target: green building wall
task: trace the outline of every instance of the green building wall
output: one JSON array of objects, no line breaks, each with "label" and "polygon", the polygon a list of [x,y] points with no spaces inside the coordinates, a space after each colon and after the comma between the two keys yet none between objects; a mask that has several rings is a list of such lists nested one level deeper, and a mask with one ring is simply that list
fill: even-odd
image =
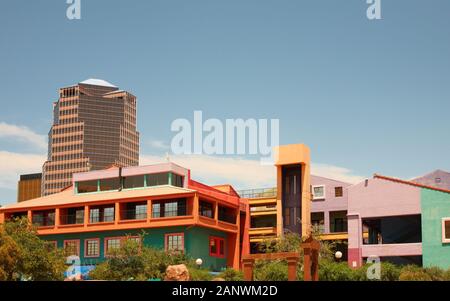
[{"label": "green building wall", "polygon": [[[227,258],[227,252],[225,258],[217,258],[209,255],[209,240],[210,236],[222,237],[226,239],[227,235],[223,232],[201,227],[186,227],[176,227],[156,228],[137,230],[131,230],[109,231],[82,233],[51,235],[45,235],[40,238],[50,241],[57,241],[57,248],[63,248],[64,240],[80,240],[80,259],[82,265],[95,265],[105,260],[104,254],[105,248],[104,243],[104,239],[110,237],[118,237],[130,235],[132,236],[141,234],[145,231],[143,245],[163,250],[165,246],[165,235],[172,233],[184,233],[184,241],[185,253],[190,257],[194,259],[201,258],[203,262],[202,267],[214,271],[219,271],[226,268]],[[100,239],[100,256],[96,258],[84,258],[84,243],[86,239],[91,239],[96,238]]]},{"label": "green building wall", "polygon": [[436,266],[445,269],[450,268],[450,243],[442,243],[442,218],[450,217],[450,194],[434,190],[426,189],[421,189],[422,228],[423,265],[426,267]]}]

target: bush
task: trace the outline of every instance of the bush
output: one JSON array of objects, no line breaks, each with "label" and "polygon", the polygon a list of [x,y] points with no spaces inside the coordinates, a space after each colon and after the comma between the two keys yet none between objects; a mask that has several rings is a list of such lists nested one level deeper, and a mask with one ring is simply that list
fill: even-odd
[{"label": "bush", "polygon": [[188,268],[190,276],[190,280],[193,281],[210,281],[213,279],[213,275],[211,274],[209,270],[204,269],[200,269],[192,265],[188,267]]},{"label": "bush", "polygon": [[152,279],[164,279],[166,268],[170,265],[185,263],[190,261],[182,254],[168,254],[162,250],[155,249],[139,245],[136,241],[128,240],[121,247],[113,251],[112,256],[102,263],[97,265],[89,274],[92,279],[101,280],[137,280],[142,281]]},{"label": "bush", "polygon": [[67,268],[65,264],[65,256],[61,250],[56,250],[47,242],[39,238],[37,234],[36,228],[32,226],[26,217],[6,222],[0,226],[0,280],[5,280],[12,281],[25,279],[35,281],[41,281],[64,280],[64,272]]},{"label": "bush", "polygon": [[425,269],[422,268],[414,265],[409,265],[402,268],[399,278],[400,281],[432,281],[432,277],[426,273]]},{"label": "bush", "polygon": [[319,262],[319,280],[324,281],[353,281],[357,278],[354,270],[349,267],[346,262],[336,262],[328,260],[323,260]]},{"label": "bush", "polygon": [[217,277],[222,278],[226,281],[243,281],[243,274],[241,271],[237,271],[233,269],[229,268],[228,268],[220,274],[219,275],[219,276]]},{"label": "bush", "polygon": [[271,261],[259,260],[255,262],[254,275],[254,281],[288,281],[287,272],[287,262],[279,260]]}]

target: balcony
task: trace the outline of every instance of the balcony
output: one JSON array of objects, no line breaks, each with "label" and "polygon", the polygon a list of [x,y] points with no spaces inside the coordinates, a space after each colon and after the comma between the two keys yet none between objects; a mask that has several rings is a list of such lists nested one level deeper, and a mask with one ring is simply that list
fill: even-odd
[{"label": "balcony", "polygon": [[242,198],[254,199],[261,198],[269,198],[276,197],[277,195],[277,188],[262,188],[260,189],[254,189],[244,190],[238,191],[238,193],[241,197]]},{"label": "balcony", "polygon": [[63,226],[83,225],[84,223],[84,207],[80,207],[76,208],[70,208],[60,209],[60,225]]},{"label": "balcony", "polygon": [[115,220],[115,205],[110,205],[106,206],[96,207],[90,208],[89,222],[90,224],[107,223],[113,223]]},{"label": "balcony", "polygon": [[147,218],[147,202],[145,201],[146,202],[129,203],[121,204],[120,207],[120,221],[139,221],[146,220]]},{"label": "balcony", "polygon": [[55,225],[55,212],[56,211],[52,210],[51,211],[47,211],[33,212],[32,215],[32,224],[40,228],[45,227],[54,227]]},{"label": "balcony", "polygon": [[188,216],[189,214],[187,204],[187,199],[175,199],[173,200],[168,200],[153,202],[152,205],[152,219],[168,218]]},{"label": "balcony", "polygon": [[84,215],[80,217],[75,214],[71,214],[73,215],[60,215],[60,225],[83,225],[84,223]]}]

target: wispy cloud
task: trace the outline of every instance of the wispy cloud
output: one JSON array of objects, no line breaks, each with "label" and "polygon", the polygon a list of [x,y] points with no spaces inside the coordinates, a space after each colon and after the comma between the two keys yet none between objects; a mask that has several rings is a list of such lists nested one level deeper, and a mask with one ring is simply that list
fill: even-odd
[{"label": "wispy cloud", "polygon": [[366,177],[359,175],[354,174],[352,170],[345,168],[331,165],[327,164],[315,163],[311,163],[311,173],[315,175],[324,177],[341,181],[353,184],[363,181]]},{"label": "wispy cloud", "polygon": [[0,177],[0,188],[15,189],[17,188],[17,182],[21,174],[32,173],[36,173],[41,172],[42,166],[46,158],[45,155],[31,154],[27,154],[15,153],[4,151],[0,151],[0,160],[1,164]]},{"label": "wispy cloud", "polygon": [[[171,161],[185,167],[191,169],[191,173],[193,178],[212,185],[228,183],[239,189],[272,187],[276,185],[276,171],[274,166],[262,166],[259,161],[240,158],[219,157],[203,155],[177,155],[169,157]],[[351,170],[327,164],[312,164],[312,173],[316,175],[330,178],[350,183],[357,183],[365,178],[354,174]],[[166,161],[166,157],[146,155],[141,156],[141,165],[158,163]]]},{"label": "wispy cloud", "polygon": [[18,141],[27,143],[35,147],[40,150],[44,150],[47,148],[46,135],[40,135],[36,133],[30,129],[24,126],[13,125],[4,122],[0,122],[0,138],[10,138]]},{"label": "wispy cloud", "polygon": [[170,149],[170,145],[166,142],[161,140],[149,140],[147,144],[152,150],[161,151],[167,151]]}]

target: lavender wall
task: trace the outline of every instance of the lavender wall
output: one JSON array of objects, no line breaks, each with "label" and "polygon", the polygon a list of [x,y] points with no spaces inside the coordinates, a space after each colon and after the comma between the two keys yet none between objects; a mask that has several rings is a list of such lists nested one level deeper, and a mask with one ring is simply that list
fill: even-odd
[{"label": "lavender wall", "polygon": [[[387,245],[382,245],[375,248],[370,246],[362,246],[362,219],[372,217],[380,217],[410,215],[421,213],[420,193],[420,188],[408,185],[375,178],[366,181],[352,186],[348,188],[348,208],[349,256],[348,260],[351,267],[361,266],[361,257],[365,254],[369,252],[378,250],[380,254],[372,254],[370,255],[387,256],[392,248]],[[404,255],[420,255],[421,247],[416,244],[404,244],[402,247]]]},{"label": "lavender wall", "polygon": [[[325,185],[325,199],[319,200],[312,200],[311,212],[324,212],[324,219],[325,233],[330,233],[330,222],[329,213],[333,211],[347,211],[348,201],[348,194],[347,189],[351,184],[334,180],[328,178],[317,176],[311,175],[311,186],[321,185]],[[335,187],[339,187],[343,187],[343,197],[335,197]]]}]

